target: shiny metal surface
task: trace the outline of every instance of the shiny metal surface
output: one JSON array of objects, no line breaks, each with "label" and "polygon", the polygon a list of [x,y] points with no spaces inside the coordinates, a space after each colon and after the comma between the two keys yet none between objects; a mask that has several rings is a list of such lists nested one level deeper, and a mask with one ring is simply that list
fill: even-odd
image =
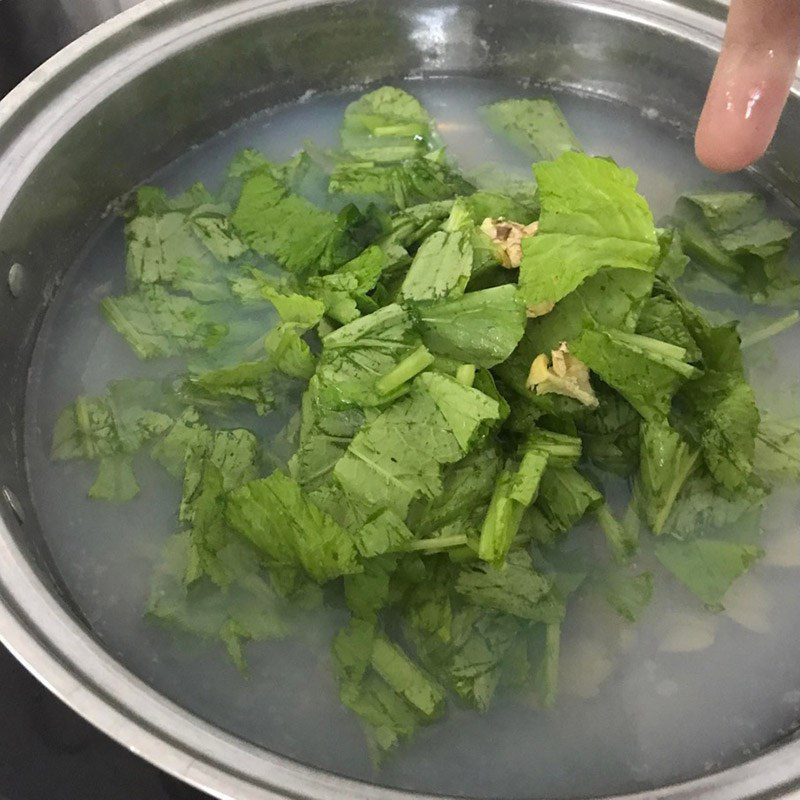
[{"label": "shiny metal surface", "polygon": [[53,54],[100,23],[133,6],[141,0],[0,0],[0,97],[18,82]]},{"label": "shiny metal surface", "polygon": [[[349,0],[147,0],[104,24],[54,56],[0,103],[0,375],[4,378],[0,406],[0,639],[54,692],[100,728],[167,771],[220,797],[241,799],[286,797],[397,800],[411,795],[337,777],[270,754],[209,725],[156,693],[108,655],[73,605],[51,566],[29,499],[21,435],[23,402],[30,354],[42,314],[61,276],[111,202],[184,150],[257,109],[298,98],[308,89],[323,90],[411,75],[464,74],[529,80],[612,97],[632,106],[652,110],[666,123],[690,130],[696,120],[722,35],[724,6],[710,0],[614,2],[602,0]],[[727,800],[800,796],[800,741],[786,741],[740,767],[636,798]],[[799,81],[773,147],[758,168],[760,178],[800,205],[800,152],[796,146],[800,122]]]}]

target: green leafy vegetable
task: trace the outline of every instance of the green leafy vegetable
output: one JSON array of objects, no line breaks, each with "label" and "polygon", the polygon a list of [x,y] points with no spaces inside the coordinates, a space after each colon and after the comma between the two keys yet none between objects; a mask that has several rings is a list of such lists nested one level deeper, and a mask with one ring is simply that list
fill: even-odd
[{"label": "green leafy vegetable", "polygon": [[465,386],[455,379],[436,373],[427,373],[420,376],[419,383],[433,399],[447,426],[452,432],[463,452],[468,453],[476,442],[485,436],[489,428],[500,417],[500,408],[498,402],[477,389]]},{"label": "green leafy vegetable", "polygon": [[573,151],[581,152],[582,148],[557,104],[549,99],[521,99],[498,102],[483,109],[483,115],[492,129],[508,137],[513,143],[539,159],[555,159],[564,152]]},{"label": "green leafy vegetable", "polygon": [[788,268],[788,249],[795,229],[786,223],[768,217],[764,201],[755,195],[743,192],[721,192],[715,193],[685,195],[677,204],[676,214],[685,252],[699,265],[738,290],[761,302],[796,300],[800,292],[800,280]]},{"label": "green leafy vegetable", "polygon": [[534,686],[541,704],[545,708],[551,707],[555,704],[558,688],[558,676],[560,653],[561,623],[551,623],[543,626],[537,626],[538,641],[533,642],[529,649],[534,650],[537,656],[534,677]]},{"label": "green leafy vegetable", "polygon": [[643,572],[637,575],[617,571],[606,576],[602,586],[606,600],[621,616],[630,622],[635,622],[652,599],[653,591],[653,578],[651,573]]},{"label": "green leafy vegetable", "polygon": [[657,340],[610,331],[586,330],[572,345],[571,352],[583,362],[607,384],[617,391],[646,419],[657,420],[666,418],[669,412],[672,398],[687,377],[694,377],[697,371],[684,361],[686,354],[683,348],[676,349]]},{"label": "green leafy vegetable", "polygon": [[587,510],[602,502],[602,495],[581,475],[573,468],[549,468],[542,477],[536,506],[552,530],[564,532],[568,530],[583,517]]},{"label": "green leafy vegetable", "polygon": [[412,159],[398,164],[383,164],[366,161],[345,161],[336,166],[331,175],[329,190],[334,193],[383,197],[392,202],[397,208],[402,209],[428,202],[451,199],[459,195],[468,195],[475,188],[442,160],[442,151],[437,151],[424,157]]},{"label": "green leafy vegetable", "polygon": [[92,460],[118,454],[135,452],[148,440],[166,431],[172,424],[172,418],[166,413],[165,398],[157,382],[143,380],[121,380],[110,383],[106,397],[91,398],[82,396],[61,412],[54,429],[51,455],[55,460],[80,459]]},{"label": "green leafy vegetable", "polygon": [[513,351],[523,334],[525,319],[525,311],[517,296],[514,285],[506,285],[465,294],[460,298],[437,302],[422,302],[414,304],[411,311],[421,330],[423,339],[430,350],[437,354],[487,368],[491,367],[505,360]]},{"label": "green leafy vegetable", "polygon": [[382,394],[376,387],[377,382],[419,347],[421,343],[408,313],[398,305],[392,303],[369,315],[358,319],[327,335],[323,341],[323,351],[317,372],[320,385],[320,393],[329,398],[331,403],[339,405],[356,404],[366,407],[381,405],[396,398],[404,390],[400,386],[397,391]]},{"label": "green leafy vegetable", "polygon": [[756,437],[754,459],[757,471],[762,474],[794,479],[800,478],[800,422],[796,419],[782,421],[769,416],[763,416]]},{"label": "green leafy vegetable", "polygon": [[691,448],[667,422],[645,422],[641,428],[641,445],[640,468],[635,490],[638,504],[645,518],[655,534],[661,534],[680,491],[696,466],[699,453]]},{"label": "green leafy vegetable", "polygon": [[380,246],[373,245],[331,274],[311,277],[307,282],[308,290],[324,304],[325,313],[338,322],[346,324],[361,316],[363,309],[371,308],[372,302],[368,295],[374,288],[383,271],[390,266],[390,257]]},{"label": "green leafy vegetable", "polygon": [[682,348],[686,351],[685,360],[691,363],[699,361],[702,354],[694,339],[686,326],[680,310],[677,305],[664,296],[657,295],[648,299],[642,307],[637,324],[636,333],[643,336],[659,340]]},{"label": "green leafy vegetable", "polygon": [[764,500],[764,491],[756,486],[750,487],[746,492],[731,498],[722,495],[712,479],[707,474],[695,473],[689,480],[676,502],[666,524],[665,531],[675,538],[685,540],[692,539],[699,532],[706,534],[721,530],[730,531],[735,527],[739,538],[745,541],[756,541],[758,536],[760,510]]},{"label": "green leafy vegetable", "polygon": [[119,454],[102,458],[100,462],[96,480],[89,490],[89,497],[114,502],[127,502],[139,493],[139,486],[134,473],[130,456]]},{"label": "green leafy vegetable", "polygon": [[149,616],[164,623],[205,638],[222,640],[235,663],[244,671],[245,661],[241,646],[243,641],[282,638],[288,634],[291,626],[291,615],[274,590],[268,578],[260,571],[257,559],[244,543],[232,541],[217,554],[220,563],[232,580],[226,588],[222,589],[207,579],[196,581],[187,587],[184,579],[191,560],[189,534],[182,533],[171,537],[166,542],[162,561],[154,576],[147,611]]},{"label": "green leafy vegetable", "polygon": [[[674,288],[702,292],[700,266],[761,303],[800,297],[788,262],[792,227],[768,218],[762,200],[745,193],[691,194],[681,200],[671,228],[657,229],[634,175],[608,159],[585,156],[555,102],[511,99],[483,110],[490,126],[536,156],[536,182],[511,177],[488,164],[468,181],[445,155],[435,122],[413,95],[384,86],[347,106],[338,150],[323,150],[312,143],[280,165],[251,150],[235,156],[218,194],[197,183],[175,198],[154,187],[141,187],[125,211],[127,293],[102,300],[104,317],[142,359],[171,359],[142,366],[143,374],[169,374],[167,381],[114,380],[100,397],[80,396],[62,411],[53,429],[52,458],[98,462],[89,497],[121,504],[141,492],[134,470],[149,459],[181,495],[176,522],[155,572],[147,615],[171,628],[221,643],[242,670],[246,641],[284,637],[323,601],[351,619],[333,640],[332,663],[342,703],[360,718],[375,763],[445,711],[448,692],[482,712],[489,708],[499,690],[524,692],[545,709],[555,704],[560,681],[598,685],[589,663],[577,656],[571,601],[580,591],[583,614],[608,604],[627,623],[642,617],[661,568],[714,609],[720,609],[730,585],[761,557],[761,518],[771,489],[800,477],[800,433],[794,396],[761,415],[741,354],[798,323],[798,311],[747,312],[726,287],[723,300],[742,314],[702,311]],[[601,624],[590,643],[606,653]],[[610,674],[605,654],[597,671]]]},{"label": "green leafy vegetable", "polygon": [[474,604],[489,610],[510,614],[523,619],[540,622],[558,622],[564,615],[563,605],[551,594],[552,582],[534,570],[530,556],[522,551],[515,551],[507,559],[505,564],[499,567],[480,563],[467,567],[459,573],[455,586],[456,591],[466,597]]},{"label": "green leafy vegetable", "polygon": [[313,376],[303,397],[299,446],[290,463],[291,475],[305,488],[312,489],[325,481],[338,460],[342,457],[352,439],[365,421],[365,416],[361,410],[353,406],[339,408],[330,406],[321,395],[319,379]]},{"label": "green leafy vegetable", "polygon": [[687,541],[682,541],[667,538],[658,544],[655,551],[657,558],[665,568],[712,609],[721,609],[724,596],[735,579],[748,570],[753,563],[763,555],[763,551],[757,546],[729,541],[700,538]]},{"label": "green leafy vegetable", "polygon": [[463,204],[456,200],[449,218],[442,230],[434,233],[426,239],[417,252],[401,288],[402,298],[413,301],[432,300],[462,295],[466,286],[473,267],[474,253],[471,236],[472,222]]},{"label": "green leafy vegetable", "polygon": [[390,162],[399,161],[425,154],[434,142],[433,122],[423,107],[412,95],[394,87],[383,87],[365,95],[347,106],[341,131],[342,149],[352,156],[365,161]]},{"label": "green leafy vegetable", "polygon": [[330,271],[355,257],[358,252],[355,222],[362,221],[348,208],[337,214],[318,208],[304,198],[292,192],[270,166],[252,172],[245,180],[237,206],[231,221],[245,242],[259,254],[272,256],[283,266],[290,271],[308,274]]},{"label": "green leafy vegetable", "polygon": [[333,471],[335,478],[347,492],[359,498],[369,507],[376,509],[390,509],[403,519],[412,500],[418,497],[432,498],[439,494],[441,487],[441,466],[459,460],[463,452],[455,435],[449,427],[434,398],[420,383],[415,386],[410,395],[396,402],[361,430],[352,441],[343,457],[338,461]]},{"label": "green leafy vegetable", "polygon": [[378,764],[386,752],[395,747],[401,739],[411,736],[419,725],[438,716],[441,712],[444,696],[441,688],[427,675],[398,647],[376,632],[372,624],[354,618],[348,627],[339,632],[333,644],[334,669],[339,680],[341,701],[361,718],[367,733],[373,760]]},{"label": "green leafy vegetable", "polygon": [[121,334],[139,357],[144,359],[174,355],[191,350],[208,349],[218,343],[228,332],[228,326],[214,315],[214,309],[191,298],[180,295],[171,294],[161,287],[155,285],[131,294],[106,298],[101,305],[104,316],[116,331]]},{"label": "green leafy vegetable", "polygon": [[234,528],[253,543],[268,563],[284,569],[300,568],[316,581],[321,583],[342,575],[361,571],[354,537],[313,504],[294,481],[276,470],[270,477],[248,483],[228,496],[226,511],[227,520]]},{"label": "green leafy vegetable", "polygon": [[552,162],[543,162],[535,166],[542,206],[538,234],[523,241],[523,258],[520,270],[520,292],[528,306],[559,301],[579,286],[586,279],[604,268],[634,269],[652,272],[659,254],[653,219],[645,200],[636,193],[636,175],[606,160],[569,152]]},{"label": "green leafy vegetable", "polygon": [[183,492],[178,517],[188,531],[190,539],[189,553],[190,557],[185,578],[187,585],[205,575],[223,587],[230,583],[230,578],[218,558],[218,553],[230,540],[230,533],[224,518],[225,494],[256,477],[257,441],[251,432],[241,429],[217,432],[191,446],[186,452],[183,483]]},{"label": "green leafy vegetable", "polygon": [[202,444],[211,440],[213,435],[208,425],[201,421],[199,413],[196,409],[190,407],[183,412],[168,429],[165,436],[155,444],[151,451],[151,456],[167,470],[173,477],[182,477],[187,453],[196,445]]},{"label": "green leafy vegetable", "polygon": [[537,448],[535,443],[530,443],[522,455],[518,466],[508,465],[499,474],[488,510],[482,527],[478,553],[480,558],[496,565],[503,563],[518,531],[525,511],[535,498],[543,475],[548,463],[548,453]]}]

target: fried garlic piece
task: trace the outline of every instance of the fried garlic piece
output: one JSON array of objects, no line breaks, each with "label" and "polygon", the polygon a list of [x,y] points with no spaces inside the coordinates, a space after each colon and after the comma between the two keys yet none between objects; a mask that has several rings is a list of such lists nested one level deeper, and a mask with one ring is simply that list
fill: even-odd
[{"label": "fried garlic piece", "polygon": [[588,367],[569,352],[566,342],[562,342],[558,349],[552,351],[550,360],[546,354],[541,354],[533,360],[526,384],[527,388],[540,395],[553,393],[574,398],[589,408],[595,408],[600,404],[591,386]]},{"label": "fried garlic piece", "polygon": [[534,236],[538,232],[539,222],[533,222],[527,225],[503,219],[486,218],[481,225],[481,229],[491,240],[496,247],[502,266],[509,269],[519,268],[522,260],[522,243],[523,239]]}]

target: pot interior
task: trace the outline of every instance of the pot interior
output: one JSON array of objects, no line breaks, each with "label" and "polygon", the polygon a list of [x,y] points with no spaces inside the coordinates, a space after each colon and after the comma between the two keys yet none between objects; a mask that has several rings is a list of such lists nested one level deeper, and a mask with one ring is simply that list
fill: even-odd
[{"label": "pot interior", "polygon": [[[137,460],[140,496],[121,508],[88,500],[94,465],[50,460],[52,430],[60,410],[77,395],[101,395],[108,381],[123,377],[164,378],[177,364],[141,362],[101,318],[98,300],[124,290],[124,225],[109,203],[144,181],[178,194],[200,179],[213,191],[221,185],[229,158],[246,146],[262,150],[273,160],[287,159],[309,138],[321,147],[335,147],[343,109],[363,91],[385,82],[404,87],[430,110],[452,157],[467,174],[496,161],[521,178],[529,175],[530,160],[487,133],[478,108],[503,98],[555,96],[586,150],[636,170],[657,220],[669,214],[678,195],[687,190],[742,189],[766,193],[776,214],[797,224],[798,166],[790,135],[800,123],[797,98],[793,98],[771,153],[749,173],[724,179],[706,172],[693,160],[691,132],[713,64],[713,21],[701,29],[699,12],[673,3],[476,2],[297,4],[176,2],[123,30],[58,76],[47,99],[52,105],[41,149],[0,216],[0,255],[22,275],[19,291],[0,296],[0,362],[7,381],[0,446],[0,483],[12,491],[25,523],[3,507],[9,529],[47,588],[110,655],[162,696],[237,739],[316,768],[370,783],[422,793],[483,797],[585,797],[654,789],[728,768],[791,736],[800,714],[800,683],[796,655],[800,618],[793,611],[800,560],[797,491],[775,492],[762,518],[767,558],[742,582],[725,613],[710,616],[683,590],[668,580],[657,581],[655,602],[635,627],[598,609],[590,596],[569,619],[562,647],[562,696],[554,709],[542,711],[526,695],[505,694],[486,715],[456,708],[374,771],[357,720],[340,705],[328,658],[330,637],[348,616],[337,603],[305,619],[287,640],[249,645],[245,678],[219,648],[159,627],[142,616],[165,537],[173,533],[180,486]],[[796,329],[747,354],[751,381],[763,403],[781,402],[796,412],[798,334]],[[30,147],[38,123],[19,112],[0,131],[0,147]],[[275,415],[245,421],[269,444],[300,402]],[[82,97],[69,96],[69,84],[87,88]]]}]

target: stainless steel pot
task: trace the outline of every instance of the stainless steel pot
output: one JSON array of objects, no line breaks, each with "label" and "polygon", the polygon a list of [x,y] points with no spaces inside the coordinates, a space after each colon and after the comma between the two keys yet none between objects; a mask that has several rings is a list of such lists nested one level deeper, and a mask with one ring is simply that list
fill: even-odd
[{"label": "stainless steel pot", "polygon": [[136,4],[139,0],[1,0],[0,5],[0,96],[9,90],[26,75],[54,53],[93,27],[120,12]]},{"label": "stainless steel pot", "polygon": [[[21,430],[27,371],[41,317],[64,272],[112,201],[191,146],[255,110],[299,97],[308,89],[321,90],[412,75],[457,74],[531,80],[615,98],[631,106],[656,110],[664,121],[688,135],[697,118],[723,29],[724,5],[708,0],[619,0],[350,0],[150,0],[99,27],[56,55],[0,103],[0,277],[8,286],[0,288],[0,373],[3,383],[0,411],[0,637],[47,686],[98,727],[169,772],[222,798],[402,798],[406,793],[363,784],[307,767],[257,748],[202,721],[148,687],[104,650],[53,568],[29,498]],[[730,770],[638,797],[725,799],[800,796],[800,740],[777,741],[769,752]],[[772,149],[757,168],[758,178],[800,204],[800,86],[798,82]]]}]

